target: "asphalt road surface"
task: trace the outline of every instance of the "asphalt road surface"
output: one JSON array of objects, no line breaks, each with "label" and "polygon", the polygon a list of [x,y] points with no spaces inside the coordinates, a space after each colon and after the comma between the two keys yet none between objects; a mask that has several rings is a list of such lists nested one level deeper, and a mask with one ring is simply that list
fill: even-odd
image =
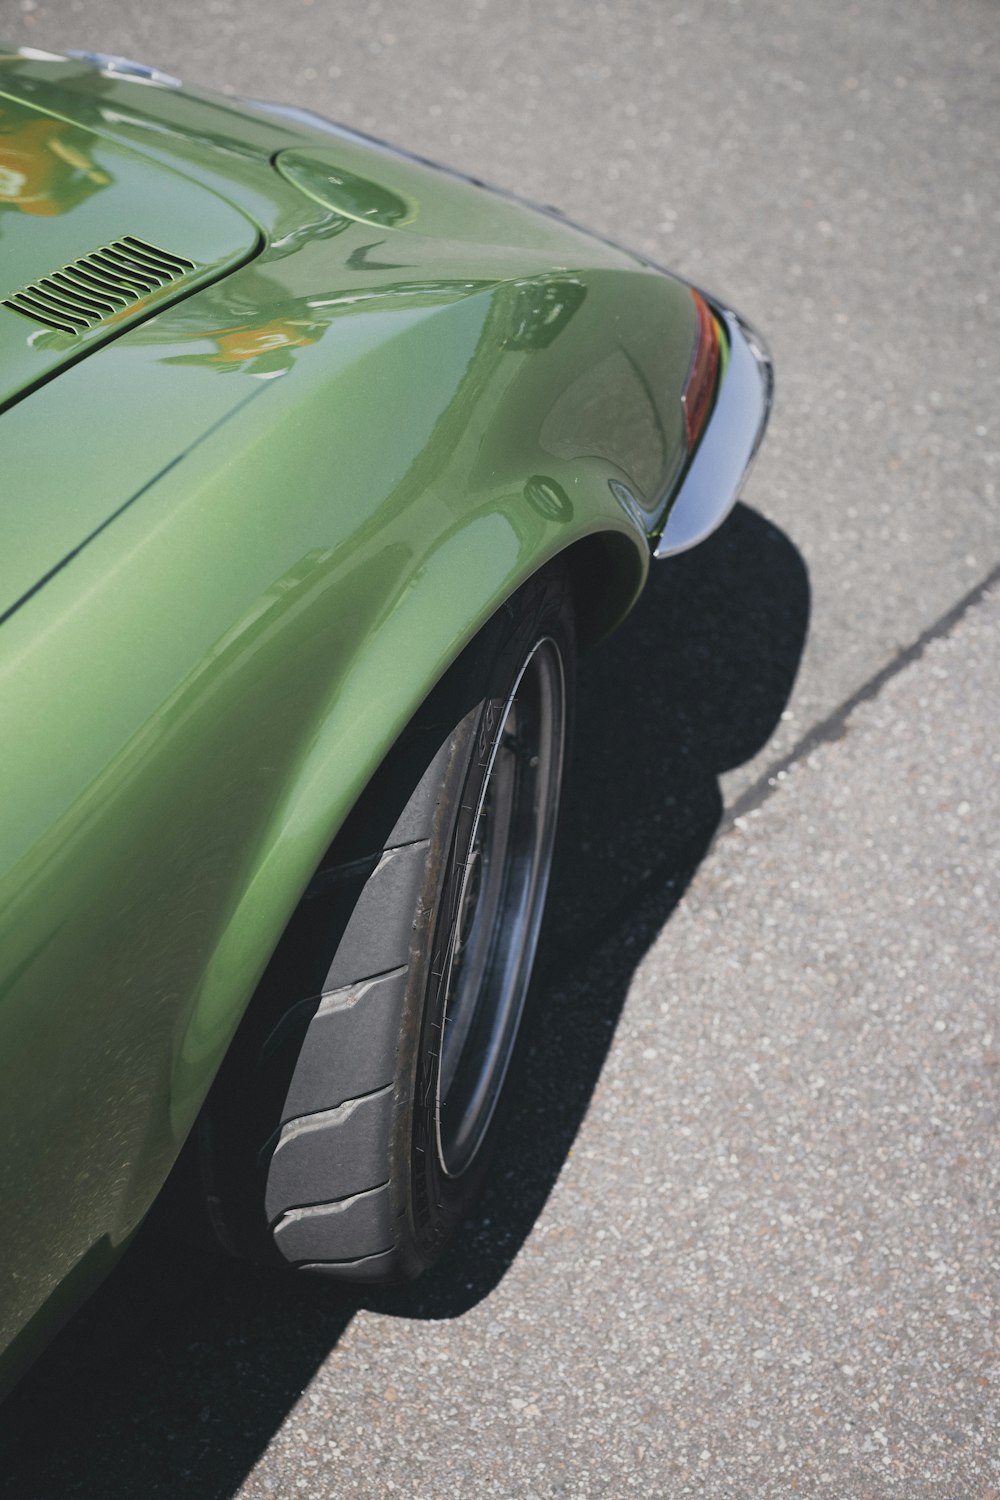
[{"label": "asphalt road surface", "polygon": [[107,0],[5,0],[0,27],[20,43],[115,50],[220,89],[299,102],[549,203],[715,288],[762,326],[776,355],[778,406],[742,506],[707,546],[662,567],[626,628],[583,663],[577,759],[532,1017],[492,1187],[439,1270],[415,1287],[362,1299],[185,1255],[145,1234],[105,1290],[49,1352],[9,1408],[4,1493],[28,1500],[414,1497],[823,1496],[864,1500],[1000,1496],[997,1342],[1000,818],[1000,551],[998,375],[1000,28],[994,0],[785,0],[337,4],[316,0],[216,0],[124,7]]}]

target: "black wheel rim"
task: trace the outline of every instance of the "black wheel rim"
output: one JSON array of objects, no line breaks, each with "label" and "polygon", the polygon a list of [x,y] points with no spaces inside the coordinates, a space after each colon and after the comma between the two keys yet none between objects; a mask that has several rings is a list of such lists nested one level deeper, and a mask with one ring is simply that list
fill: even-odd
[{"label": "black wheel rim", "polygon": [[441,1165],[447,1176],[458,1177],[468,1169],[479,1150],[493,1116],[510,1061],[528,987],[547,889],[556,827],[563,758],[565,690],[561,656],[553,639],[545,636],[533,646],[502,709],[471,824],[452,850],[451,884],[456,893],[445,964],[442,1042],[437,1095],[437,1143]]}]

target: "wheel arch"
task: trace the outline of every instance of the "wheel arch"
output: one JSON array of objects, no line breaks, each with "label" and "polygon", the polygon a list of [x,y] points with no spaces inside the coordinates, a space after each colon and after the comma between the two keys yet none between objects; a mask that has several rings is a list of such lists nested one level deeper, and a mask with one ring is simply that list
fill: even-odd
[{"label": "wheel arch", "polygon": [[569,571],[580,647],[587,648],[612,632],[632,607],[644,584],[647,570],[642,555],[629,538],[618,532],[600,531],[582,538],[565,549],[559,556]]},{"label": "wheel arch", "polygon": [[[348,814],[421,707],[464,648],[530,577],[557,561],[568,569],[580,643],[584,648],[609,633],[632,607],[648,572],[648,548],[636,531],[600,527],[534,558],[532,566],[514,570],[495,596],[493,606],[473,616],[421,682],[420,692],[401,703],[398,714],[384,713],[380,732],[372,732],[366,754],[344,727],[352,718],[352,686],[379,673],[374,647],[353,667],[352,683],[330,684],[330,704],[302,762],[209,965],[176,1053],[171,1093],[174,1128],[178,1138],[185,1136],[239,1026],[258,980],[277,949],[315,873]],[[387,660],[405,639],[405,627],[379,654]]]}]

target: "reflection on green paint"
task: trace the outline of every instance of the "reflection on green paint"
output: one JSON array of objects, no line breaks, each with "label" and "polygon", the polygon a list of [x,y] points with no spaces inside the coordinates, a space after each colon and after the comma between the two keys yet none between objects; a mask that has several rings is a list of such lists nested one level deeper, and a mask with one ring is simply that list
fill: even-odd
[{"label": "reflection on green paint", "polygon": [[274,163],[277,170],[306,195],[334,211],[350,218],[385,227],[402,226],[415,217],[416,207],[414,203],[376,181],[359,176],[344,166],[325,162],[305,153],[286,151],[278,154]]},{"label": "reflection on green paint", "polygon": [[[0,746],[0,1056],[9,1059],[0,1080],[0,1262],[12,1278],[0,1338],[14,1337],[70,1277],[97,1275],[141,1219],[172,1163],[291,910],[371,772],[462,646],[526,578],[567,547],[588,549],[587,629],[595,635],[628,608],[648,567],[649,547],[609,485],[628,486],[632,515],[649,524],[685,459],[680,399],[695,330],[689,290],[620,252],[407,158],[242,110],[235,101],[131,84],[80,64],[4,58],[0,160],[7,192],[0,220],[4,273],[18,286],[127,232],[196,261],[199,279],[96,343],[65,342],[0,307],[4,461],[4,544],[0,554]],[[337,197],[308,194],[272,165],[287,149],[337,175]]]},{"label": "reflection on green paint", "polygon": [[65,214],[89,197],[112,183],[112,174],[94,159],[94,138],[90,132],[66,121],[42,114],[0,95],[0,227],[3,214],[13,212],[43,218]]}]

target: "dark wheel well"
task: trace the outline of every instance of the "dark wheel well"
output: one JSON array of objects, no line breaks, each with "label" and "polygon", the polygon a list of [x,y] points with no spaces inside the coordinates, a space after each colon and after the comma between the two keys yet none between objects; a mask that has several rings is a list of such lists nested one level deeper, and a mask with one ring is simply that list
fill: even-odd
[{"label": "dark wheel well", "polygon": [[577,541],[560,554],[559,560],[569,572],[579,646],[583,648],[595,643],[613,630],[633,605],[642,587],[646,573],[640,547],[626,536],[613,532],[600,532]]}]

